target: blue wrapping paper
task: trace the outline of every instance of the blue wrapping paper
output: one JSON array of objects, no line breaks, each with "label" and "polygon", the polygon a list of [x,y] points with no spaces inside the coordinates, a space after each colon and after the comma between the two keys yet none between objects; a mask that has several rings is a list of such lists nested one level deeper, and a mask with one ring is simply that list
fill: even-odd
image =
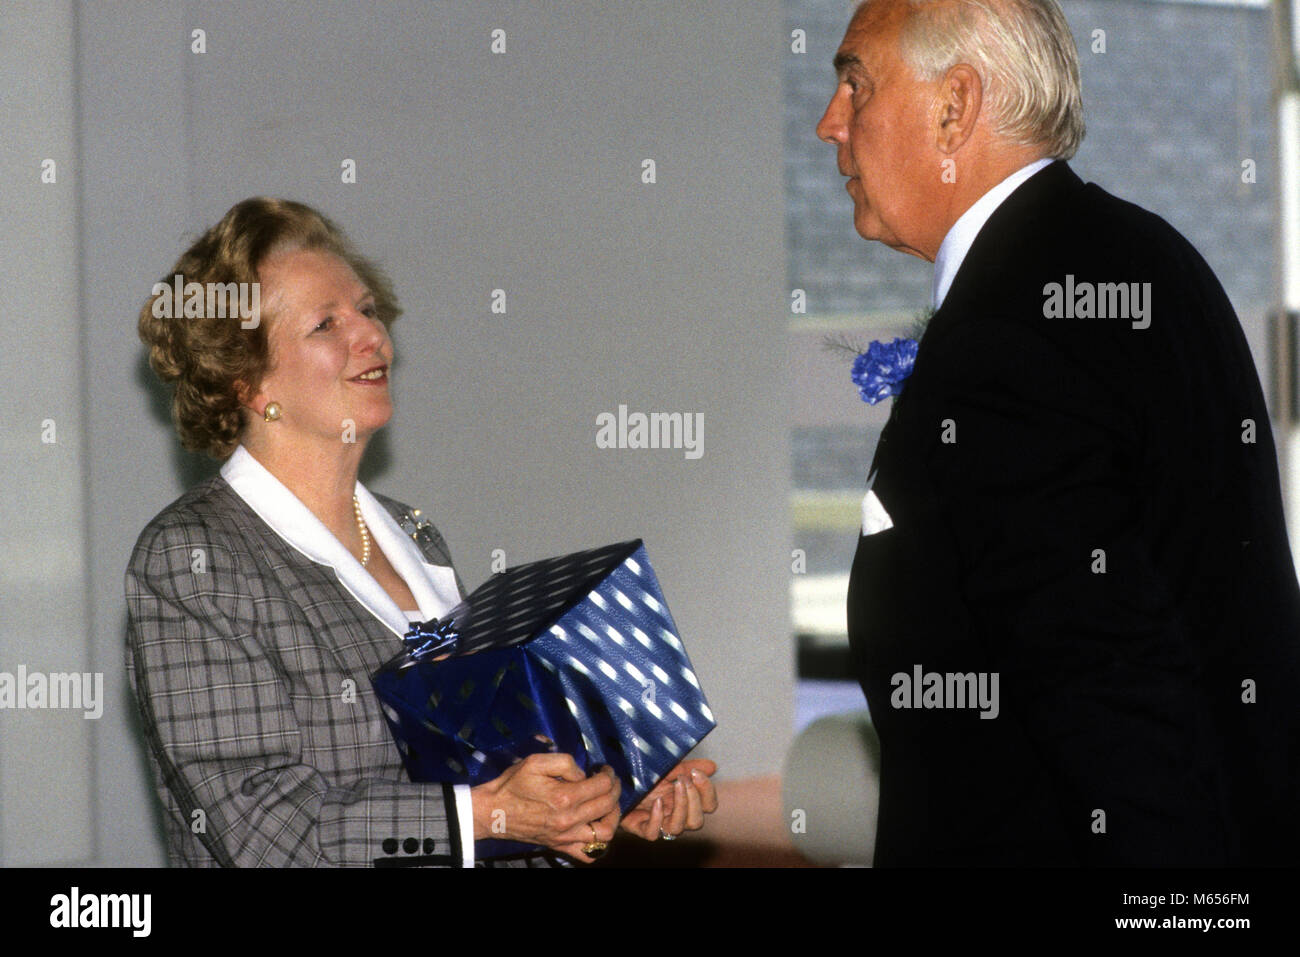
[{"label": "blue wrapping paper", "polygon": [[[407,650],[380,669],[371,679],[411,780],[479,784],[494,779],[516,761],[533,753],[555,751],[570,754],[586,774],[608,764],[622,782],[621,809],[628,812],[716,725],[640,539],[523,565],[496,574],[440,620],[415,626],[406,638]],[[533,845],[493,840],[477,842],[476,856],[492,857],[538,849]]]}]

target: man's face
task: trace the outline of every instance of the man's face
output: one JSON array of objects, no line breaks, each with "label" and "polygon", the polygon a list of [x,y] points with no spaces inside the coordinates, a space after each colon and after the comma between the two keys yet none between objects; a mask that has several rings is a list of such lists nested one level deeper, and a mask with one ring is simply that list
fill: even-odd
[{"label": "man's face", "polygon": [[918,80],[898,54],[898,38],[906,7],[891,0],[880,0],[854,17],[836,54],[837,87],[817,130],[818,137],[836,145],[839,173],[851,177],[845,186],[855,203],[854,223],[860,236],[933,261],[942,232],[935,241],[932,221],[936,219],[942,158],[930,126],[939,86]]}]

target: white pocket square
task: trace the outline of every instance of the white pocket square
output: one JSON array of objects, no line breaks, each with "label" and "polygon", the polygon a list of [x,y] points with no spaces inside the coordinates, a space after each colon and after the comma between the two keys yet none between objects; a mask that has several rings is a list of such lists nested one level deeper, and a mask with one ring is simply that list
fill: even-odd
[{"label": "white pocket square", "polygon": [[873,490],[868,490],[862,501],[862,535],[872,535],[893,527],[892,519]]}]

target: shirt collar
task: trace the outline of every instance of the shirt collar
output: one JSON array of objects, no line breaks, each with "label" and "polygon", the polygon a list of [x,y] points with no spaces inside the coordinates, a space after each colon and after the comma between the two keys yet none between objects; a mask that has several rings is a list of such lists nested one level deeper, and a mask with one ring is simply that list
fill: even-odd
[{"label": "shirt collar", "polygon": [[965,212],[948,231],[936,256],[932,292],[932,305],[936,310],[941,306],[967,253],[983,226],[1000,205],[1024,182],[1037,172],[1054,161],[1050,158],[1042,158],[1016,171],[988,191]]},{"label": "shirt collar", "polygon": [[[371,613],[399,636],[405,633],[409,624],[407,616],[354,556],[298,498],[240,444],[220,471],[227,483],[274,532],[309,559],[333,569],[342,584]],[[441,617],[461,600],[452,568],[426,563],[415,542],[402,531],[386,508],[358,481],[354,490],[374,547],[380,549],[417,600],[422,621]]]}]

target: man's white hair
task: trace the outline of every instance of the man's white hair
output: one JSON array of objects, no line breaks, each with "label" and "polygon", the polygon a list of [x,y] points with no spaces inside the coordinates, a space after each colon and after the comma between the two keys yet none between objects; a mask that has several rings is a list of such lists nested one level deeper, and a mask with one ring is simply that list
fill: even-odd
[{"label": "man's white hair", "polygon": [[983,83],[984,101],[994,130],[1009,141],[1022,145],[1039,145],[1053,158],[1068,159],[1074,155],[1085,134],[1078,55],[1069,25],[1055,0],[907,0],[907,17],[900,34],[901,57],[922,79],[935,80],[960,62],[975,67]]}]

